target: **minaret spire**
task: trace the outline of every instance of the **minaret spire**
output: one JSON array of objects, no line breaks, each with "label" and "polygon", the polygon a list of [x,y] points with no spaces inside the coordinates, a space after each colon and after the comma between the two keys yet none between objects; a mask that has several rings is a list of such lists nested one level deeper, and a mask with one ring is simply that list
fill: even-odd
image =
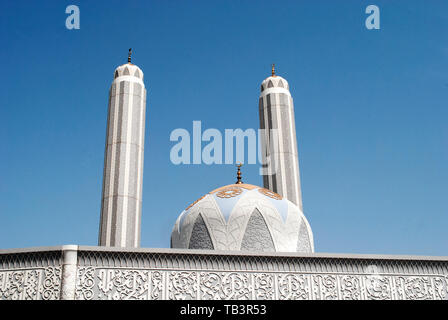
[{"label": "minaret spire", "polygon": [[237,166],[238,167],[237,174],[237,180],[235,184],[243,184],[243,182],[241,180],[241,173],[240,169],[242,165],[240,162]]},{"label": "minaret spire", "polygon": [[274,77],[276,76],[275,73],[275,64],[272,64],[271,74],[273,78]]},{"label": "minaret spire", "polygon": [[129,48],[128,55],[128,63],[131,64],[131,60],[132,48]]}]

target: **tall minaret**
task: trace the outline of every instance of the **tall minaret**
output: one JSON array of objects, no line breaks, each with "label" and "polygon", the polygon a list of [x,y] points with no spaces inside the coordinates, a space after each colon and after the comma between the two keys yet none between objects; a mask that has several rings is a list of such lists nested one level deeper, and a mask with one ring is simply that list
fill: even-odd
[{"label": "tall minaret", "polygon": [[[289,86],[287,81],[283,78],[275,74],[275,68],[272,64],[272,75],[263,81],[261,87],[261,93],[259,99],[259,106],[260,128],[265,135],[262,139],[263,153],[263,164],[267,164],[267,172],[272,174],[267,174],[263,176],[264,187],[281,195],[297,205],[303,212],[298,157],[293,100],[289,91]],[[272,131],[269,129],[277,129]]]},{"label": "tall minaret", "polygon": [[142,198],[145,120],[146,102],[146,90],[143,81],[143,72],[139,67],[131,63],[131,49],[129,49],[128,63],[120,66],[114,71],[114,79],[109,92],[109,99],[104,168],[99,242],[99,246],[134,247],[140,247],[140,233]]}]

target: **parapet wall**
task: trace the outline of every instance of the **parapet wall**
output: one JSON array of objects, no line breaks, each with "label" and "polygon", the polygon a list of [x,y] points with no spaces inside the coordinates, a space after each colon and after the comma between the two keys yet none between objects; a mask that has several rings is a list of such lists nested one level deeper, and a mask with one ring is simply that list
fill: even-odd
[{"label": "parapet wall", "polygon": [[129,249],[106,247],[71,246],[5,250],[0,250],[0,300],[19,299],[27,300],[88,299],[132,299],[149,300],[190,299],[200,300],[211,299],[255,300],[270,299],[292,299],[315,300],[329,299],[350,300],[367,299],[371,300],[448,299],[448,257],[397,256],[332,254],[256,253],[195,250],[161,249]]}]

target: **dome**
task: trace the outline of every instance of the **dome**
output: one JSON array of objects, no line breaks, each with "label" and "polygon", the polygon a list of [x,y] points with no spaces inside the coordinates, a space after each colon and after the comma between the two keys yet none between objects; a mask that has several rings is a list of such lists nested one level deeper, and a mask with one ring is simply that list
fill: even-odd
[{"label": "dome", "polygon": [[313,236],[309,223],[299,208],[294,204],[276,193],[264,188],[244,183],[238,183],[221,187],[210,192],[189,205],[180,215],[175,223],[171,237],[171,248],[180,248],[239,251],[286,252],[314,252]]},{"label": "dome", "polygon": [[271,76],[270,76],[263,81],[260,89],[262,94],[265,90],[267,90],[272,88],[276,88],[281,90],[284,89],[289,92],[289,85],[286,79],[283,78],[275,74],[275,66],[273,63],[272,67]]},{"label": "dome", "polygon": [[137,78],[143,81],[143,73],[141,69],[137,66],[133,64],[129,63],[126,63],[116,68],[115,72],[114,73],[114,79],[116,79],[123,76],[132,76]]},{"label": "dome", "polygon": [[[137,66],[131,63],[131,58],[132,50],[130,47],[128,54],[128,63],[122,65],[116,68],[115,72],[114,73],[114,81],[120,81],[119,77],[134,77],[133,81],[134,79],[135,81],[143,83],[143,77],[144,75],[141,69]],[[126,80],[133,79],[131,78],[127,78]]]},{"label": "dome", "polygon": [[262,82],[260,91],[262,92],[267,89],[272,88],[282,88],[286,90],[289,90],[289,85],[287,81],[287,80],[280,76],[274,75],[267,78]]}]

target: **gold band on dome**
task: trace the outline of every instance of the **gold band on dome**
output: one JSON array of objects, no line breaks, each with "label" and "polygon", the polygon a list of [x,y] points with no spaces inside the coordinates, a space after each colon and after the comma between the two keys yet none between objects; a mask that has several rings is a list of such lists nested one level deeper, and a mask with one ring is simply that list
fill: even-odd
[{"label": "gold band on dome", "polygon": [[276,200],[281,200],[282,198],[282,196],[270,190],[263,188],[258,189],[258,191],[264,195]]},{"label": "gold band on dome", "polygon": [[189,205],[185,210],[186,211],[189,209],[205,197],[207,195],[205,195],[201,197]]},{"label": "gold band on dome", "polygon": [[243,188],[247,190],[252,190],[259,187],[253,185],[247,184],[241,183],[243,184],[233,184],[224,186],[216,189],[210,192],[209,193],[209,194],[213,194],[224,189],[231,187],[238,187]]}]

